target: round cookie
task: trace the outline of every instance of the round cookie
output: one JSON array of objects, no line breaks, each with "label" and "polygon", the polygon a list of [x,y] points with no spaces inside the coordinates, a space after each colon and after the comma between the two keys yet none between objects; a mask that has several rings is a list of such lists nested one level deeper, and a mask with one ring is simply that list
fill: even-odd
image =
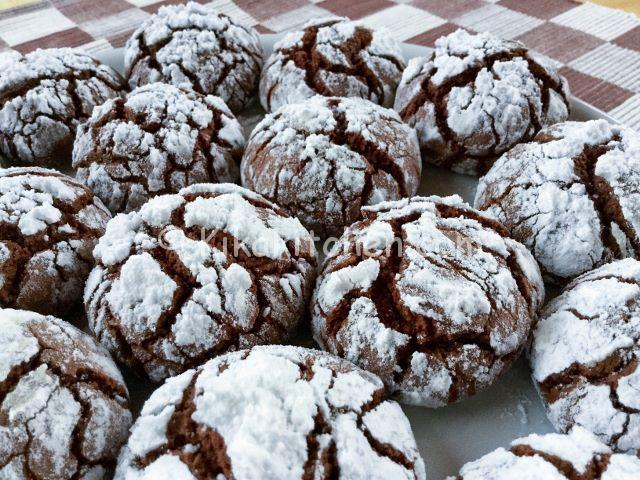
[{"label": "round cookie", "polygon": [[200,364],[213,356],[259,344],[285,342],[297,326],[305,311],[315,278],[316,256],[313,240],[297,219],[288,217],[277,206],[252,192],[232,184],[199,184],[182,190],[179,194],[159,196],[152,199],[136,212],[116,216],[107,226],[106,232],[94,250],[96,265],[86,285],[85,304],[90,328],[104,345],[124,363],[146,373],[152,380],[158,381]]},{"label": "round cookie", "polygon": [[266,111],[275,111],[285,104],[298,103],[318,94],[326,96],[363,98],[386,107],[393,106],[395,92],[405,67],[399,43],[385,30],[374,30],[343,17],[310,21],[302,30],[289,33],[274,45],[274,51],[268,59],[260,79],[260,101]]},{"label": "round cookie", "polygon": [[110,218],[109,212],[87,187],[58,172],[34,167],[19,167],[0,170],[0,307],[10,307],[63,316],[80,305],[84,284],[93,266],[92,250]]},{"label": "round cookie", "polygon": [[458,197],[415,197],[363,208],[364,219],[348,228],[325,260],[319,274],[311,306],[314,339],[325,349],[379,375],[391,393],[405,403],[434,407],[443,406],[466,398],[494,382],[520,354],[524,347],[538,308],[543,303],[544,289],[536,262],[524,246],[509,238],[505,229],[497,222],[472,209]]},{"label": "round cookie", "polygon": [[276,112],[265,117],[254,129],[248,142],[241,168],[243,185],[267,197],[292,215],[298,217],[305,226],[321,237],[340,235],[344,228],[359,219],[361,206],[414,195],[419,185],[421,170],[421,159],[415,132],[400,120],[394,111],[357,98],[330,98],[318,96],[299,104],[286,105]]},{"label": "round cookie", "polygon": [[120,447],[126,442],[132,418],[128,405],[128,392],[120,373],[106,351],[99,346],[95,340],[67,323],[56,318],[22,310],[0,309],[0,430],[0,478],[15,480],[56,479],[111,479]]},{"label": "round cookie", "polygon": [[576,424],[588,429],[616,451],[640,455],[640,370],[638,366],[640,359],[640,262],[633,259],[625,259],[601,267],[579,277],[564,289],[561,295],[546,306],[534,334],[531,356],[534,379],[547,408],[549,419],[559,431],[566,432]]},{"label": "round cookie", "polygon": [[101,104],[108,99],[119,95],[124,86],[124,81],[116,71],[98,62],[88,55],[71,49],[61,48],[34,51],[25,55],[14,52],[0,53],[0,152],[7,163],[46,166],[60,165],[67,166],[70,162],[72,147],[77,125],[91,115],[94,106]]},{"label": "round cookie", "polygon": [[566,120],[569,112],[569,93],[568,84],[548,58],[529,50],[521,42],[504,40],[487,33],[472,35],[462,29],[437,40],[435,52],[429,57],[412,58],[404,72],[396,94],[395,107],[404,121],[416,128],[425,161],[462,173],[481,174],[487,171],[499,155],[515,145],[530,139],[543,127]]},{"label": "round cookie", "polygon": [[95,109],[89,121],[79,127],[73,151],[73,167],[77,169],[77,179],[91,188],[113,213],[134,211],[152,197],[160,194],[174,193],[191,184],[202,183],[234,182],[238,180],[240,162],[245,141],[242,127],[221,99],[210,95],[204,96],[193,91],[161,83],[155,83],[137,88],[126,97],[112,100]]},{"label": "round cookie", "polygon": [[356,480],[425,480],[425,469],[408,421],[397,402],[385,400],[383,384],[377,377],[326,353],[290,346],[267,346],[228,354],[214,359],[199,368],[170,379],[152,395],[145,405],[119,460],[115,480],[164,477],[178,479],[223,478],[275,480],[329,478]]},{"label": "round cookie", "polygon": [[507,227],[513,237],[527,246],[537,259],[546,278],[553,283],[562,284],[581,274],[615,259],[640,256],[640,143],[640,135],[625,127],[611,125],[602,119],[586,122],[568,122],[549,127],[540,132],[531,143],[519,145],[501,157],[487,175],[481,179],[476,195],[475,206],[493,215]]},{"label": "round cookie", "polygon": [[640,477],[640,459],[631,455],[615,454],[586,430],[576,427],[568,435],[556,434],[539,435],[535,434],[513,441],[509,450],[500,448],[475,461],[464,465],[457,477],[449,477],[448,480],[618,480],[634,480]]},{"label": "round cookie", "polygon": [[187,86],[202,94],[211,94],[222,98],[233,112],[237,112],[245,106],[257,86],[262,65],[262,48],[256,30],[237,23],[227,16],[213,11],[195,2],[190,2],[184,5],[172,5],[162,7],[135,30],[125,47],[125,73],[131,89],[146,84],[156,82]]}]

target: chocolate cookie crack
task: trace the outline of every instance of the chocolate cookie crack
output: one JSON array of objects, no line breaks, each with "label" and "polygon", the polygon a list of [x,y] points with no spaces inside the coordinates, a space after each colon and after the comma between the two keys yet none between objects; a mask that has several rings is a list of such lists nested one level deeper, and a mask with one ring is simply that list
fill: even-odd
[{"label": "chocolate cookie crack", "polygon": [[[548,110],[550,103],[550,92],[553,91],[560,95],[566,105],[569,105],[570,103],[563,88],[562,82],[557,80],[550,76],[545,68],[540,65],[537,61],[533,59],[528,51],[525,51],[524,59],[528,62],[529,69],[538,82],[541,88],[542,98],[542,111],[546,113]],[[539,130],[539,126],[540,118],[535,125],[539,125],[535,130]]]},{"label": "chocolate cookie crack", "polygon": [[[532,306],[533,294],[530,282],[526,281],[526,276],[519,264],[513,250],[508,247],[509,255],[506,259],[498,253],[473,241],[472,244],[493,256],[499,262],[506,262],[506,265],[515,281],[520,293],[528,305]],[[477,212],[467,209],[461,209],[454,207],[438,204],[437,209],[441,218],[455,218],[464,217],[475,221],[479,223],[481,227],[491,230],[504,239],[509,239],[511,238],[507,229],[503,225],[496,221],[488,218]]]},{"label": "chocolate cookie crack", "polygon": [[415,464],[401,451],[388,443],[378,440],[364,424],[364,418],[366,414],[372,411],[376,408],[384,401],[385,395],[384,389],[379,389],[374,392],[371,400],[365,404],[357,414],[356,426],[362,432],[371,449],[381,457],[386,457],[392,462],[401,466],[413,473],[415,479],[418,479],[414,471]]},{"label": "chocolate cookie crack", "polygon": [[[622,253],[613,233],[611,224],[615,223],[623,233],[633,248],[636,256],[640,256],[640,242],[637,237],[632,226],[624,216],[619,199],[605,179],[594,174],[600,157],[616,147],[611,145],[598,145],[596,146],[586,146],[582,154],[574,159],[575,173],[581,180],[600,220],[602,242],[612,253],[615,258],[622,258]],[[612,142],[619,143],[621,138],[615,137]]]},{"label": "chocolate cookie crack", "polygon": [[[217,59],[223,62],[223,66],[216,80],[213,84],[220,85],[227,81],[232,72],[240,65],[247,61],[246,56],[249,56],[255,63],[258,68],[262,60],[259,54],[241,43],[230,43],[225,34],[228,29],[228,25],[219,35],[220,47],[220,51]],[[221,54],[227,51],[235,52],[231,62],[227,62],[225,56]],[[244,99],[238,95],[241,93],[240,89],[233,89],[231,98],[236,97],[240,102]],[[241,27],[245,32],[250,33],[246,28]]]},{"label": "chocolate cookie crack", "polygon": [[[330,99],[327,104],[331,108],[336,124],[335,129],[325,133],[333,144],[346,146],[351,150],[357,153],[365,160],[368,165],[370,170],[365,181],[365,187],[361,193],[363,204],[366,203],[371,187],[371,176],[379,170],[383,171],[393,178],[398,187],[402,197],[406,197],[410,195],[404,180],[404,173],[401,168],[388,153],[381,149],[379,145],[365,139],[363,135],[355,132],[348,131],[348,123],[345,112],[339,110],[340,103],[340,99]],[[385,122],[394,123],[393,119],[388,117],[383,119]]]},{"label": "chocolate cookie crack", "polygon": [[230,460],[226,452],[226,447],[223,437],[213,429],[195,422],[192,417],[196,409],[196,384],[201,372],[196,372],[184,392],[180,402],[176,407],[167,426],[166,438],[167,440],[165,444],[150,451],[143,457],[136,457],[134,461],[137,467],[142,469],[148,466],[164,455],[175,455],[184,463],[192,474],[199,480],[204,480],[221,475],[229,479],[234,478]]},{"label": "chocolate cookie crack", "polygon": [[[538,188],[543,184],[537,184],[530,181],[526,181],[522,183],[517,182],[519,176],[521,172],[517,172],[517,174],[509,178],[508,186],[496,196],[492,195],[488,197],[483,198],[483,203],[477,206],[482,210],[487,210],[492,207],[499,206],[503,211],[505,210],[503,202],[516,190],[520,190],[525,191],[536,188]],[[569,182],[550,180],[545,179],[544,184],[554,184],[564,191],[568,191],[580,181]],[[521,223],[534,216],[541,213],[536,213],[519,222]]]},{"label": "chocolate cookie crack", "polygon": [[516,445],[511,448],[511,453],[519,457],[540,457],[546,462],[552,465],[563,475],[569,480],[581,480],[592,479],[596,480],[600,479],[606,468],[609,462],[610,454],[600,454],[594,457],[585,467],[582,472],[578,472],[570,461],[565,460],[555,455],[540,451],[528,445]]},{"label": "chocolate cookie crack", "polygon": [[[546,378],[539,385],[544,401],[550,404],[554,403],[576,389],[586,385],[607,385],[612,391],[616,389],[618,380],[633,373],[637,368],[637,361],[634,356],[635,348],[631,348],[617,351],[605,358],[592,365],[586,365],[575,362],[560,372],[554,373]],[[640,411],[633,411],[629,409],[631,413],[640,413]],[[623,411],[629,408],[625,407]]]}]

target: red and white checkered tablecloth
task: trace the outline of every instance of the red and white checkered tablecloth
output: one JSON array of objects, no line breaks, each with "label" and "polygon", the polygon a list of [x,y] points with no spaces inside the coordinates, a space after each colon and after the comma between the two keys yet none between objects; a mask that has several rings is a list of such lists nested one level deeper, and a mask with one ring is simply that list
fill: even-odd
[{"label": "red and white checkered tablecloth", "polygon": [[[588,3],[579,3],[572,0],[274,0],[199,0],[214,10],[220,11],[265,33],[295,29],[311,19],[338,14],[361,20],[370,27],[386,27],[401,41],[428,46],[432,46],[435,39],[462,27],[472,31],[489,31],[506,38],[522,40],[530,47],[548,55],[556,61],[569,81],[573,94],[640,131],[640,20],[631,14]],[[66,46],[79,47],[93,52],[122,46],[132,31],[149,15],[163,5],[181,1],[131,0],[0,0],[0,50],[13,49],[24,52],[40,47]]]}]

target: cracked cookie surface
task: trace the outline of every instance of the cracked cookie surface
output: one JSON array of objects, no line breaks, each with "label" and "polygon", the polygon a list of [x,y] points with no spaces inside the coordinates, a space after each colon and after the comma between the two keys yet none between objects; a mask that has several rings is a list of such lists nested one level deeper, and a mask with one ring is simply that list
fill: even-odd
[{"label": "cracked cookie surface", "polygon": [[633,259],[624,259],[601,267],[578,278],[544,309],[534,335],[531,356],[534,379],[546,405],[549,418],[558,430],[566,431],[577,425],[586,428],[615,450],[638,455],[640,451],[640,370],[638,366],[640,359],[640,262]]},{"label": "cracked cookie surface", "polygon": [[432,57],[418,57],[411,60],[403,74],[396,96],[395,107],[404,121],[416,128],[425,161],[467,174],[481,174],[487,171],[498,156],[517,144],[531,139],[541,128],[567,119],[569,112],[569,95],[568,84],[548,58],[529,50],[520,42],[503,40],[486,33],[472,35],[462,29],[436,41],[436,49]]},{"label": "cracked cookie surface", "polygon": [[116,480],[153,478],[161,471],[168,478],[187,480],[218,478],[281,480],[345,479],[354,480],[377,479],[425,479],[425,469],[407,419],[397,403],[385,399],[383,383],[375,376],[324,352],[289,346],[267,346],[231,353],[214,359],[200,367],[168,380],[147,401],[118,462]]},{"label": "cracked cookie surface", "polygon": [[344,18],[331,18],[311,22],[298,31],[289,33],[274,45],[274,51],[267,61],[260,80],[260,101],[266,111],[274,111],[286,104],[301,102],[317,94],[327,96],[363,98],[386,107],[392,107],[396,89],[405,66],[399,43],[386,30],[372,30],[361,24]]},{"label": "cracked cookie surface", "polygon": [[107,226],[106,232],[94,250],[96,265],[86,285],[85,304],[90,327],[102,343],[124,363],[147,374],[155,382],[200,364],[213,356],[259,344],[285,342],[304,314],[315,276],[316,256],[312,238],[297,219],[287,217],[281,209],[258,195],[233,184],[199,184],[184,189],[178,194],[158,196],[152,199],[136,212],[115,217]]},{"label": "cracked cookie surface", "polygon": [[499,448],[478,460],[464,465],[457,477],[451,477],[446,480],[622,480],[634,480],[640,477],[640,459],[634,456],[613,453],[607,446],[599,442],[597,438],[584,429],[576,427],[567,435],[562,434],[532,435],[512,442],[509,450]]},{"label": "cracked cookie surface", "polygon": [[124,86],[124,82],[120,75],[108,66],[101,64],[88,55],[71,49],[61,48],[34,51],[25,55],[14,52],[0,54],[0,151],[8,164],[27,164],[43,166],[69,166],[72,148],[77,125],[91,115],[94,106],[119,95]]},{"label": "cracked cookie surface", "polygon": [[185,84],[201,94],[211,94],[222,98],[233,112],[238,112],[246,105],[257,85],[262,65],[262,49],[257,32],[252,28],[237,23],[224,14],[218,14],[197,3],[190,2],[185,5],[174,5],[162,7],[136,30],[125,46],[125,73],[131,89],[148,83],[161,82],[179,86]]},{"label": "cracked cookie surface", "polygon": [[340,98],[316,96],[300,104],[286,105],[260,122],[253,131],[247,145],[241,168],[243,185],[265,196],[299,219],[308,228],[321,237],[341,234],[344,228],[359,219],[361,206],[414,195],[419,185],[422,164],[415,132],[400,120],[395,112],[359,98]]},{"label": "cracked cookie surface", "polygon": [[92,250],[110,218],[109,212],[87,187],[58,172],[34,167],[18,167],[0,170],[0,306],[16,308],[63,316],[80,305],[84,284],[93,266]]},{"label": "cracked cookie surface", "polygon": [[133,211],[153,196],[176,192],[189,185],[199,183],[223,183],[236,181],[239,176],[239,165],[244,145],[244,135],[242,127],[220,98],[210,95],[204,96],[193,91],[155,82],[138,88],[125,97],[112,100],[95,109],[90,119],[78,128],[73,154],[73,167],[77,169],[77,179],[91,188],[113,213]]},{"label": "cracked cookie surface", "polygon": [[509,229],[513,237],[526,245],[536,257],[546,278],[553,283],[564,284],[581,274],[615,259],[640,256],[640,136],[629,128],[611,125],[602,119],[586,122],[567,122],[543,129],[530,143],[519,145],[501,157],[487,175],[481,178],[476,196],[475,206],[490,213]]},{"label": "cracked cookie surface", "polygon": [[0,309],[0,419],[0,478],[18,480],[109,479],[113,473],[120,448],[125,443],[132,420],[128,405],[128,392],[120,373],[108,354],[94,339],[63,321],[53,317],[20,310]]},{"label": "cracked cookie surface", "polygon": [[325,261],[320,271],[311,306],[314,338],[325,349],[379,375],[390,391],[405,403],[436,407],[462,400],[494,382],[520,354],[524,347],[535,315],[544,298],[544,288],[536,262],[524,246],[509,238],[503,226],[468,206],[458,197],[415,197],[363,208],[364,219],[348,228]]}]

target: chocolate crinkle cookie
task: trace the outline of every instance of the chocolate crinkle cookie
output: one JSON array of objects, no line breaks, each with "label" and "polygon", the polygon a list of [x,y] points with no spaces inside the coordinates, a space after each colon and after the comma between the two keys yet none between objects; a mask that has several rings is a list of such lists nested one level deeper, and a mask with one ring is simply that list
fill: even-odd
[{"label": "chocolate crinkle cookie", "polygon": [[239,176],[239,166],[244,144],[244,135],[242,127],[220,98],[210,95],[204,96],[193,91],[161,83],[155,83],[137,88],[125,98],[114,99],[95,109],[89,121],[79,127],[73,151],[73,167],[77,169],[77,179],[90,187],[113,212],[127,212],[137,209],[151,197],[161,194],[174,193],[191,184],[235,182]]},{"label": "chocolate crinkle cookie", "polygon": [[118,215],[108,224],[106,232],[94,250],[96,265],[86,285],[85,304],[90,328],[107,348],[126,364],[146,373],[152,380],[158,381],[199,364],[215,355],[259,344],[284,342],[297,326],[304,313],[315,277],[316,260],[313,240],[297,219],[288,217],[278,207],[252,192],[231,184],[201,184],[184,189],[178,194],[159,196],[152,199],[137,212]]},{"label": "chocolate crinkle cookie", "polygon": [[414,195],[419,185],[421,170],[421,159],[415,132],[400,120],[397,113],[362,99],[326,97],[317,96],[302,103],[287,105],[267,116],[254,129],[248,142],[241,168],[243,185],[265,196],[302,221],[305,226],[321,237],[341,234],[344,228],[359,219],[361,206]]},{"label": "chocolate crinkle cookie", "polygon": [[59,172],[33,167],[0,169],[0,306],[31,310],[46,314],[66,315],[81,304],[84,284],[93,266],[92,250],[110,218],[109,212],[99,199],[86,187]]},{"label": "chocolate crinkle cookie", "polygon": [[385,30],[373,30],[359,23],[343,18],[332,18],[313,21],[304,26],[302,30],[289,33],[274,45],[274,51],[267,61],[260,80],[260,101],[265,110],[274,111],[286,104],[300,102],[317,94],[326,96],[349,97],[359,97],[387,107],[393,106],[395,92],[405,66],[399,43]]},{"label": "chocolate crinkle cookie", "polygon": [[267,346],[231,353],[212,360],[200,367],[168,380],[147,401],[119,460],[115,480],[126,480],[168,478],[186,480],[206,479],[271,480],[341,479],[356,480],[425,480],[425,467],[419,453],[408,421],[397,403],[385,399],[383,384],[378,378],[342,360],[318,351],[288,346]]},{"label": "chocolate crinkle cookie", "polygon": [[257,85],[262,65],[262,49],[258,35],[255,29],[238,24],[226,15],[217,13],[195,2],[190,2],[184,5],[173,5],[162,7],[136,30],[125,46],[125,73],[131,88],[158,81],[179,86],[187,86],[202,94],[212,94],[222,98],[235,113],[246,105]]},{"label": "chocolate crinkle cookie", "polygon": [[43,166],[59,165],[68,166],[70,162],[72,147],[77,125],[90,116],[94,107],[113,97],[119,95],[124,85],[123,79],[111,68],[101,64],[88,55],[71,49],[54,49],[38,50],[24,55],[14,52],[0,53],[0,152],[5,159],[6,164],[27,164]]},{"label": "chocolate crinkle cookie", "polygon": [[56,318],[27,311],[0,309],[0,430],[0,478],[10,480],[79,479],[106,480],[112,477],[118,453],[127,438],[132,419],[128,404],[128,392],[120,373],[106,351],[92,338],[67,323]]},{"label": "chocolate crinkle cookie", "polygon": [[633,456],[614,453],[594,436],[584,429],[576,428],[566,435],[561,434],[533,435],[512,442],[510,449],[499,448],[478,460],[464,465],[457,477],[450,477],[446,480],[637,480],[640,476],[640,459]]},{"label": "chocolate crinkle cookie", "polygon": [[579,277],[545,308],[534,334],[531,357],[534,378],[548,411],[549,418],[557,429],[564,432],[576,425],[582,426],[595,434],[616,451],[640,455],[640,332],[640,262],[633,259],[624,259],[601,267]]},{"label": "chocolate crinkle cookie", "polygon": [[636,132],[624,127],[611,125],[602,119],[588,122],[568,122],[549,127],[540,132],[531,143],[519,145],[501,157],[487,175],[480,180],[475,202],[476,207],[485,210],[504,224],[514,238],[528,246],[538,261],[546,278],[553,283],[562,284],[581,274],[615,259],[640,256],[640,137]]},{"label": "chocolate crinkle cookie", "polygon": [[466,398],[494,382],[520,354],[524,347],[535,316],[544,296],[542,280],[536,262],[524,246],[509,238],[504,227],[465,204],[459,197],[416,197],[363,208],[364,219],[348,228],[325,261],[320,272],[311,306],[314,338],[325,349],[379,375],[390,392],[406,403],[434,407],[446,405]]},{"label": "chocolate crinkle cookie", "polygon": [[569,111],[569,91],[567,82],[548,58],[529,50],[521,42],[504,40],[487,33],[472,35],[462,29],[437,40],[435,52],[429,57],[412,58],[404,72],[396,95],[395,108],[403,119],[417,130],[425,161],[467,174],[481,174],[487,171],[498,156],[515,145],[532,138],[541,128],[567,119]]}]

